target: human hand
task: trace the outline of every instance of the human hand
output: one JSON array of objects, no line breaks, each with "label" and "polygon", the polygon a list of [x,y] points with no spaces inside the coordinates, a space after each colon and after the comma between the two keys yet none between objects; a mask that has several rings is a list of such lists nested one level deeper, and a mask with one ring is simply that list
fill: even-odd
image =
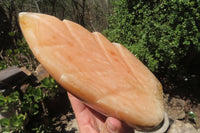
[{"label": "human hand", "polygon": [[84,104],[70,93],[68,93],[69,99],[70,101],[76,117],[77,122],[79,127],[80,133],[134,133],[133,129],[124,124],[120,121],[112,117],[106,117],[102,115],[90,108]]}]

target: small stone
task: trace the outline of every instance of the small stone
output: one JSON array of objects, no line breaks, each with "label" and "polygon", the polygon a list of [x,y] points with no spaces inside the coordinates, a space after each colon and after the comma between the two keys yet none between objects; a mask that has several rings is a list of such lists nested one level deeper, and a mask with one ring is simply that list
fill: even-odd
[{"label": "small stone", "polygon": [[68,124],[66,128],[65,129],[66,132],[70,132],[79,133],[77,121],[76,123],[76,119],[72,119]]},{"label": "small stone", "polygon": [[167,133],[197,133],[197,131],[190,123],[186,123],[186,124],[181,121],[178,120],[174,121],[174,122],[169,129]]},{"label": "small stone", "polygon": [[20,86],[20,88],[23,94],[24,93],[25,93],[29,85],[30,84],[24,84]]},{"label": "small stone", "polygon": [[178,120],[176,119],[180,120],[183,120],[186,116],[185,111],[183,109],[179,110],[172,108],[170,108],[172,109],[167,111],[169,118],[173,119],[174,120]]},{"label": "small stone", "polygon": [[30,76],[32,73],[27,69],[25,68],[27,67],[21,67],[20,70],[24,72],[27,76]]},{"label": "small stone", "polygon": [[37,67],[35,73],[34,71],[34,76],[37,78],[38,82],[39,82],[45,78],[49,77],[49,74],[41,64],[40,63]]},{"label": "small stone", "polygon": [[186,104],[184,100],[175,98],[171,98],[174,99],[172,101],[174,105],[180,107],[184,107],[185,105]]},{"label": "small stone", "polygon": [[185,112],[183,110],[181,113],[180,111],[180,115],[179,113],[177,119],[179,120],[183,120],[186,116]]},{"label": "small stone", "polygon": [[60,119],[62,121],[66,120],[67,119],[66,115],[62,115]]},{"label": "small stone", "polygon": [[185,107],[186,104],[184,100],[176,98],[172,98],[170,102],[169,103],[170,107],[166,106],[166,110],[168,114],[169,118],[174,119],[172,120],[177,120],[177,119],[181,120],[185,118],[186,117],[185,110],[184,111]]}]

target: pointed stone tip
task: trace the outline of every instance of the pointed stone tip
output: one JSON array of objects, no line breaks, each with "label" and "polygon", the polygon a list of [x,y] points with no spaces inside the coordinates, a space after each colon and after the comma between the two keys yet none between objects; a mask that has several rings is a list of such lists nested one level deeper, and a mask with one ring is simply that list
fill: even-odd
[{"label": "pointed stone tip", "polygon": [[29,13],[25,12],[20,12],[19,15],[19,17],[21,17]]},{"label": "pointed stone tip", "polygon": [[20,12],[18,16],[19,22],[22,23],[31,23],[32,20],[39,19],[41,18],[39,13],[27,12]]},{"label": "pointed stone tip", "polygon": [[38,18],[36,19],[40,18],[41,13],[40,15],[40,13],[28,12],[20,12],[19,15],[19,19],[22,18]]}]

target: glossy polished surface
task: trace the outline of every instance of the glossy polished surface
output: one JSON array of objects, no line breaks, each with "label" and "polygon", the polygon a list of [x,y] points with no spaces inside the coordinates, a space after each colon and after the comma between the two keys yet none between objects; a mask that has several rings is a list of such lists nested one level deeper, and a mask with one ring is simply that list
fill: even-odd
[{"label": "glossy polished surface", "polygon": [[39,61],[51,75],[54,78],[67,90],[85,102],[89,106],[105,115],[115,117],[125,122],[133,127],[136,127],[142,129],[149,129],[156,126],[162,122],[164,115],[162,86],[155,76],[130,52],[126,48],[119,44],[108,41],[104,36],[97,32],[92,33],[79,25],[73,22],[66,20],[61,21],[55,17],[43,14],[33,13],[20,13],[19,18],[20,26],[25,37],[25,38],[34,54]]}]

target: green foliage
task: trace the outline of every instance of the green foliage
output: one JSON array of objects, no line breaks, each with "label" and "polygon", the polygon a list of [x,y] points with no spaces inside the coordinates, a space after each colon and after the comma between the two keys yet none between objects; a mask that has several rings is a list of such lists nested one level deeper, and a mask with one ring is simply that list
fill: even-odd
[{"label": "green foliage", "polygon": [[31,115],[37,115],[39,113],[39,109],[40,103],[43,98],[42,91],[40,88],[35,88],[31,86],[30,85],[27,89],[27,92],[24,94],[23,99],[21,102],[22,111],[27,113]]},{"label": "green foliage", "polygon": [[192,119],[196,121],[197,119],[197,115],[192,111],[191,110],[188,114],[191,118]]},{"label": "green foliage", "polygon": [[109,40],[120,43],[124,45],[132,52],[146,65],[154,72],[166,73],[183,68],[182,59],[188,54],[190,50],[195,49],[200,49],[200,22],[200,2],[197,0],[176,0],[170,1],[166,0],[162,1],[158,0],[143,1],[139,0],[134,1],[128,0],[117,0],[115,4],[114,12],[109,18],[109,25],[108,29],[104,31]]},{"label": "green foliage", "polygon": [[32,125],[30,131],[40,132],[44,132],[50,130],[50,127],[47,127],[46,123],[44,123],[43,119],[48,112],[46,110],[45,103],[44,105],[44,100],[56,95],[58,86],[54,79],[50,77],[51,78],[46,78],[42,81],[40,85],[35,87],[29,85],[25,93],[20,92],[16,87],[15,89],[17,90],[7,95],[2,94],[4,93],[0,93],[0,110],[2,114],[6,114],[7,113],[12,116],[8,118],[4,118],[0,120],[0,123],[3,133],[10,132],[16,132],[20,133],[25,132],[25,123],[31,118],[36,117],[40,117],[40,122],[39,120]]},{"label": "green foliage", "polygon": [[19,96],[19,92],[15,91],[17,92],[13,92],[9,94],[11,95],[4,96],[4,95],[0,93],[0,109],[1,113],[5,114],[7,113],[9,115],[13,115],[9,118],[4,118],[0,120],[0,124],[2,128],[3,132],[4,133],[4,132],[17,131],[21,130],[23,128],[23,124],[25,119],[25,115],[23,114],[21,114],[15,113],[15,109],[19,107],[20,103],[19,100],[20,102]]},{"label": "green foliage", "polygon": [[25,120],[25,115],[21,114],[17,115],[14,115],[9,118],[4,118],[0,120],[1,125],[3,128],[3,132],[1,133],[10,133],[10,131],[15,131],[16,133],[16,131],[20,132],[23,128],[23,124]]},{"label": "green foliage", "polygon": [[56,88],[58,87],[55,80],[52,78],[46,78],[42,80],[41,83],[40,87],[49,88],[49,89]]},{"label": "green foliage", "polygon": [[0,106],[1,112],[8,112],[10,106],[12,106],[16,104],[18,104],[19,98],[19,93],[18,92],[14,92],[12,93],[8,96],[6,96],[0,95]]},{"label": "green foliage", "polygon": [[57,95],[57,89],[53,89],[58,87],[59,86],[55,83],[57,82],[52,78],[45,78],[45,79],[41,81],[41,83],[40,87],[43,88],[48,88],[48,91],[45,91],[44,94],[45,97],[54,97],[55,95],[56,93]]},{"label": "green foliage", "polygon": [[[16,65],[20,67],[25,66],[31,70],[35,68],[38,63],[34,57],[24,38],[20,39],[18,39],[17,42],[16,48],[8,49],[4,51],[3,52],[1,56],[0,65],[0,70],[4,69],[10,66]],[[14,33],[15,32],[10,32],[10,35],[13,35]]]}]

